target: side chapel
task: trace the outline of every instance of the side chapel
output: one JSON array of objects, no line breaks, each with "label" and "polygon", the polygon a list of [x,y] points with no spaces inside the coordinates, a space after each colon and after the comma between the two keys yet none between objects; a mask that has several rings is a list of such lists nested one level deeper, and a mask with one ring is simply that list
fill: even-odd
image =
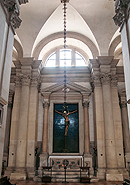
[{"label": "side chapel", "polygon": [[[124,177],[129,177],[130,169],[130,139],[129,135],[130,113],[130,107],[129,103],[130,97],[130,19],[129,15],[130,3],[128,0],[120,0],[104,2],[103,0],[100,3],[80,0],[76,0],[76,5],[74,0],[63,1],[57,0],[54,2],[49,1],[23,0],[1,0],[0,3],[0,87],[0,151],[0,175],[2,172],[11,179],[18,180],[32,179],[39,180],[43,166],[52,166],[53,170],[61,170],[65,161],[67,161],[67,167],[70,171],[82,167],[89,167],[91,179],[104,179],[108,181],[123,181]],[[63,4],[66,2],[67,10],[67,32],[66,30],[67,43],[66,48],[63,48]],[[90,7],[93,11],[93,14],[85,11]],[[2,161],[6,170],[3,172],[2,167]],[[67,120],[63,113],[68,114]],[[64,53],[66,53],[66,59],[64,59]]]}]

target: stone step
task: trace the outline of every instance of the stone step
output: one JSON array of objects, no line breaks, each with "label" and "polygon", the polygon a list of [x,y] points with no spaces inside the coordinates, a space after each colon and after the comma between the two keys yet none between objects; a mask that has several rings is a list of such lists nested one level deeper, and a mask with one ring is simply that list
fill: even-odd
[{"label": "stone step", "polygon": [[[79,178],[81,176],[79,175],[66,175],[66,178]],[[65,175],[52,175],[52,178],[65,178]]]},{"label": "stone step", "polygon": [[[80,179],[78,178],[76,179],[72,178],[70,179],[66,179],[66,182],[76,182],[74,183],[79,182],[80,182]],[[65,182],[65,179],[63,178],[60,179],[56,178],[57,179],[53,178],[52,177],[52,182]]]},{"label": "stone step", "polygon": [[[80,171],[66,171],[66,174],[80,174]],[[65,174],[65,171],[52,171],[52,174]],[[46,171],[45,170],[43,174],[51,174],[51,172]],[[87,175],[87,173],[86,172],[82,172],[82,175]]]},{"label": "stone step", "polygon": [[[71,174],[69,175],[74,174],[80,174],[80,172],[66,172],[66,174]],[[65,174],[65,172],[52,172],[52,174]],[[51,172],[45,172],[42,174],[51,174]],[[84,174],[85,176],[85,173],[81,173]]]}]

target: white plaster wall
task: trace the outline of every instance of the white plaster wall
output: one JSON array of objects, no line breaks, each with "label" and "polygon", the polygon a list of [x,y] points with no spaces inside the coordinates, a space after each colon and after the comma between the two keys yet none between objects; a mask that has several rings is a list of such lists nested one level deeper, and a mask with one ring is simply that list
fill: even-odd
[{"label": "white plaster wall", "polygon": [[1,178],[2,164],[3,157],[4,143],[5,134],[6,122],[7,109],[7,105],[5,106],[4,107],[4,111],[3,120],[2,127],[0,127],[0,178]]},{"label": "white plaster wall", "polygon": [[2,95],[1,93],[2,98],[6,100],[7,102],[8,98],[9,91],[10,79],[11,70],[12,58],[13,47],[14,39],[14,34],[11,29],[9,29],[8,40],[6,53],[5,64],[3,78],[2,91]]},{"label": "white plaster wall", "polygon": [[0,83],[1,81],[1,75],[3,62],[4,58],[5,48],[6,38],[7,34],[7,30],[8,26],[7,27],[6,19],[5,15],[1,6],[0,7]]},{"label": "white plaster wall", "polygon": [[[130,40],[130,36],[129,36],[127,28],[129,28],[130,31],[130,19],[129,19],[127,27],[125,23],[124,26],[121,32],[122,48],[123,57],[124,67],[125,83],[126,88],[126,92],[127,100],[129,100],[130,98],[130,53],[129,46]],[[130,129],[130,104],[128,104],[127,103],[128,111],[129,127]]]}]

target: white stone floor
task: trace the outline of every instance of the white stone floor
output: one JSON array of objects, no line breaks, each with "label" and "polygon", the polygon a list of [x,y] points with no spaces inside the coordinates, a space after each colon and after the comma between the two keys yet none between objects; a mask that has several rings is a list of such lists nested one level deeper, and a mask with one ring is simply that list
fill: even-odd
[{"label": "white stone floor", "polygon": [[117,181],[113,182],[102,181],[91,183],[70,183],[72,182],[68,183],[48,183],[36,182],[28,180],[24,181],[9,181],[13,184],[20,185],[66,185],[64,184],[73,185],[83,185],[87,184],[94,185],[122,185],[123,182],[115,182]]}]

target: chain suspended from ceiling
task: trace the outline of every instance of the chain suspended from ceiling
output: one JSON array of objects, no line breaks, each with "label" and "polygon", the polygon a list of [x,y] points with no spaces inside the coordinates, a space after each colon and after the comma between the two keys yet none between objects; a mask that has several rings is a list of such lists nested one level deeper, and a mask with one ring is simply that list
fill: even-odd
[{"label": "chain suspended from ceiling", "polygon": [[68,106],[67,108],[66,97],[67,88],[66,81],[67,83],[66,76],[66,41],[67,43],[66,36],[66,31],[67,17],[66,18],[67,12],[67,0],[60,1],[63,3],[63,16],[64,30],[64,90],[63,88],[64,94],[64,103],[63,108],[66,112],[67,110]]}]

